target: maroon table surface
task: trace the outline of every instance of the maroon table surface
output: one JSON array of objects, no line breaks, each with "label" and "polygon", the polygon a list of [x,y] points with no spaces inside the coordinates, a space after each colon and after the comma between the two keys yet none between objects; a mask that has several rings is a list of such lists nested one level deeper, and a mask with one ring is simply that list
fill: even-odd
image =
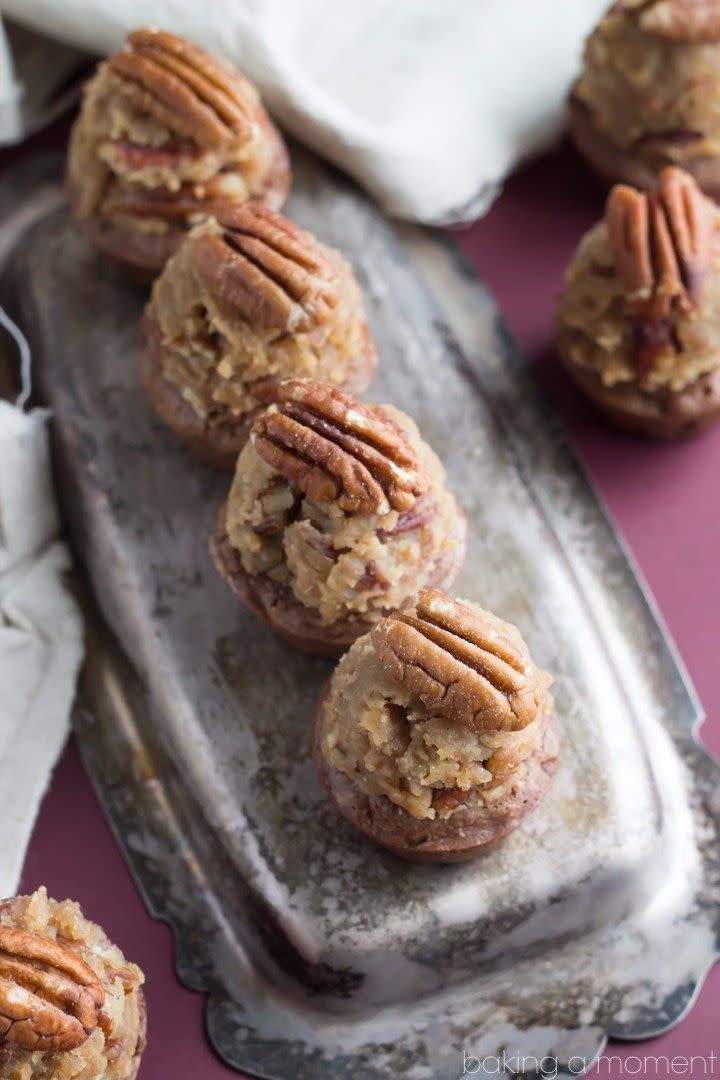
[{"label": "maroon table surface", "polygon": [[[566,148],[531,165],[511,180],[497,203],[481,222],[454,235],[497,300],[511,330],[532,363],[549,401],[563,416],[586,469],[606,503],[648,583],[694,681],[708,717],[701,734],[707,748],[720,755],[720,665],[717,654],[720,617],[720,575],[716,566],[720,540],[720,510],[717,499],[720,427],[695,441],[669,446],[652,445],[616,434],[604,427],[559,370],[553,351],[553,313],[565,266],[580,236],[601,215],[603,196],[571,152]],[[128,872],[71,741],[62,758],[40,812],[23,874],[23,892],[45,883],[53,897],[75,897],[146,973],[150,1025],[148,1046],[140,1080],[219,1080],[237,1075],[219,1061],[206,1041],[203,1018],[204,998],[181,987],[175,976],[171,933],[166,926],[150,918]],[[656,1039],[634,1044],[611,1043],[596,1072],[605,1077],[720,1074],[718,1017],[720,970],[712,970],[690,1015],[672,1031]],[[671,1066],[654,1063],[652,1055],[667,1055]]]}]

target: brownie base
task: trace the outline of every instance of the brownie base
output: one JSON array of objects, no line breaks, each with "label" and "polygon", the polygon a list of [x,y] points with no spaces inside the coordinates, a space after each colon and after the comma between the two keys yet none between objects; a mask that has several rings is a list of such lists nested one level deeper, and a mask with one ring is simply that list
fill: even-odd
[{"label": "brownie base", "polygon": [[[680,163],[658,152],[657,162],[652,163],[616,145],[610,137],[596,127],[591,110],[571,92],[567,106],[567,116],[569,133],[579,153],[602,183],[607,186],[622,182],[643,190],[653,189],[657,184],[659,171],[666,166]],[[685,158],[681,163],[683,168],[694,176],[702,190],[716,200],[720,198],[720,159],[708,157]]]},{"label": "brownie base", "polygon": [[579,388],[611,423],[621,430],[660,441],[671,441],[690,437],[701,433],[720,419],[720,368],[702,376],[681,391],[664,390],[652,393],[642,391],[633,383],[616,384],[611,387],[605,386],[597,372],[580,367],[570,356],[568,335],[560,332],[558,339],[559,356],[565,369]]},{"label": "brownie base", "polygon": [[[329,625],[321,623],[318,612],[300,603],[288,589],[278,585],[265,575],[249,575],[243,568],[239,554],[229,541],[226,530],[226,503],[219,510],[215,532],[210,543],[211,554],[218,570],[244,605],[260,618],[281,638],[295,648],[312,655],[329,658],[339,658],[355,640],[371,629],[373,623],[360,619],[343,619]],[[467,540],[467,522],[461,507],[457,504],[456,530],[451,550],[435,563],[425,582],[418,582],[418,588],[449,589],[457,576],[464,560]]]},{"label": "brownie base", "polygon": [[[157,413],[166,425],[184,440],[194,454],[203,462],[219,469],[233,472],[239,454],[246,442],[254,419],[267,405],[261,404],[232,423],[209,423],[193,409],[183,397],[177,386],[166,379],[162,373],[163,345],[159,325],[154,317],[146,313],[142,319],[140,327],[140,374],[145,389]],[[342,390],[359,397],[368,387],[376,370],[378,359],[377,350],[369,329],[365,327],[363,351],[351,360]]]},{"label": "brownie base", "polygon": [[528,768],[522,783],[492,804],[458,809],[447,819],[417,819],[384,795],[368,796],[343,773],[328,763],[322,752],[321,741],[327,688],[318,705],[314,721],[312,755],[319,776],[337,810],[360,831],[379,845],[406,860],[416,862],[455,863],[467,861],[489,850],[516,828],[538,805],[546,793],[558,763],[560,738],[558,721],[554,713],[549,716],[542,744],[528,760]]},{"label": "brownie base", "polygon": [[[79,211],[80,198],[77,183],[68,177],[66,181],[66,193],[72,211],[91,244],[108,259],[140,283],[150,284],[187,236],[188,228],[170,228],[164,233],[144,233],[116,224],[100,215],[82,216]],[[266,180],[265,188],[252,199],[276,211],[280,210],[286,201],[292,178],[290,161],[286,145],[278,130],[268,117],[260,121],[273,145],[273,166]]]}]

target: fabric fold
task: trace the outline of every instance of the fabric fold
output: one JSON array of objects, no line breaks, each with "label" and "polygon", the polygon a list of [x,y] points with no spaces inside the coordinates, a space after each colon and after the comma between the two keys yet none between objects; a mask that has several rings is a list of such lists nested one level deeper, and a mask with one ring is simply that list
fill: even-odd
[{"label": "fabric fold", "polygon": [[69,730],[69,719],[77,677],[83,655],[83,625],[80,611],[66,581],[72,564],[66,546],[58,540],[59,525],[52,489],[48,448],[47,411],[37,410],[27,413],[5,401],[0,401],[0,897],[14,894],[39,806]]},{"label": "fabric fold", "polygon": [[[151,9],[152,23],[191,38],[204,47],[235,62],[259,86],[269,107],[287,131],[356,178],[392,215],[434,224],[470,220],[487,209],[509,172],[523,160],[551,145],[563,128],[565,96],[580,62],[583,39],[607,5],[607,0],[554,0],[551,11],[536,0],[414,0],[413,4],[374,0],[351,4],[328,0],[220,0],[201,6],[186,0],[156,0]],[[129,30],[148,23],[149,11],[143,0],[120,0],[111,6],[90,0],[0,0],[0,12],[67,44],[103,55],[118,48]]]}]

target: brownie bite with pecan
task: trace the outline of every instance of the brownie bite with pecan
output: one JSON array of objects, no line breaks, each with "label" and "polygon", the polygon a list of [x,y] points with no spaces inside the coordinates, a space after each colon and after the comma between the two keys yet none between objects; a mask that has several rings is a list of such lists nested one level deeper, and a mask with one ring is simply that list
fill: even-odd
[{"label": "brownie bite with pecan", "polygon": [[67,189],[72,210],[97,248],[113,260],[133,270],[136,275],[151,280],[177,248],[190,228],[206,218],[253,199],[278,210],[285,201],[292,177],[285,143],[266,113],[255,87],[229,64],[215,58],[183,38],[159,29],[145,28],[130,33],[125,47],[102,63],[86,87],[80,112],[71,134],[67,166]]},{"label": "brownie bite with pecan", "polygon": [[672,439],[700,432],[720,416],[720,210],[701,193],[693,177],[675,167],[666,167],[661,174],[657,191],[647,194],[619,184],[609,194],[604,220],[584,237],[570,264],[557,315],[558,347],[562,363],[577,384],[610,420],[625,430],[659,439]]},{"label": "brownie bite with pecan", "polygon": [[377,364],[377,351],[365,319],[361,293],[350,267],[340,254],[322,244],[281,215],[256,204],[247,203],[195,229],[155,283],[141,326],[141,371],[145,387],[160,416],[204,460],[219,467],[233,469],[260,403],[255,387],[269,378],[310,377],[360,393],[369,385]]},{"label": "brownie bite with pecan", "polygon": [[547,790],[558,760],[559,734],[549,689],[550,678],[535,665],[517,628],[476,605],[433,589],[421,591],[414,609],[384,617],[351,647],[338,665],[319,704],[314,727],[313,752],[318,773],[339,811],[364,833],[399,856],[418,861],[454,862],[467,860],[490,847],[514,829],[537,806]]},{"label": "brownie bite with pecan", "polygon": [[283,638],[304,652],[336,657],[387,612],[411,603],[419,585],[447,586],[455,579],[465,555],[466,518],[446,484],[443,467],[408,416],[391,406],[363,405],[341,391],[311,380],[295,379],[266,387],[271,405],[254,420],[250,438],[239,457],[230,495],[220,512],[211,547],[217,567],[243,602]]},{"label": "brownie bite with pecan", "polygon": [[673,163],[690,171],[709,194],[720,195],[720,2],[714,0],[619,0],[613,3],[586,42],[582,72],[572,89],[568,108],[570,132],[579,151],[602,180],[608,183],[624,181],[644,189],[653,188],[660,168]]},{"label": "brownie bite with pecan", "polygon": [[142,972],[113,945],[100,927],[86,919],[75,901],[55,902],[42,887],[35,894],[0,901],[0,1077],[8,1080],[134,1080],[145,1048],[146,1016]]}]

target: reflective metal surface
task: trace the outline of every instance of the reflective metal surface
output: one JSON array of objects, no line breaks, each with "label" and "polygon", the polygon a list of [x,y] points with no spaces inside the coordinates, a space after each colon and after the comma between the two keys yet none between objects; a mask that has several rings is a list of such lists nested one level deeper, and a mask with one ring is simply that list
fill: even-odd
[{"label": "reflective metal surface", "polygon": [[446,244],[419,231],[392,228],[356,191],[309,157],[296,155],[297,181],[287,212],[351,259],[362,285],[383,361],[370,397],[408,410],[443,460],[470,520],[470,552],[457,590],[519,624],[537,661],[555,674],[554,692],[564,737],[561,764],[549,795],[536,814],[496,850],[467,866],[407,866],[358,837],[325,800],[308,756],[313,703],[331,667],[290,651],[241,609],[211,566],[206,543],[230,480],[196,463],[150,412],[137,376],[136,329],[145,294],[96,260],[61,210],[26,232],[5,283],[33,345],[44,395],[55,410],[56,463],[67,522],[100,609],[76,720],[85,760],[150,909],[176,928],[178,969],[187,985],[209,993],[208,1022],[212,1042],[230,1064],[267,1077],[451,1078],[462,1074],[464,1055],[555,1056],[570,1076],[592,1062],[608,1034],[633,1038],[663,1030],[683,1015],[718,948],[720,884],[720,772],[693,739],[700,709],[648,598],[486,292]]}]

